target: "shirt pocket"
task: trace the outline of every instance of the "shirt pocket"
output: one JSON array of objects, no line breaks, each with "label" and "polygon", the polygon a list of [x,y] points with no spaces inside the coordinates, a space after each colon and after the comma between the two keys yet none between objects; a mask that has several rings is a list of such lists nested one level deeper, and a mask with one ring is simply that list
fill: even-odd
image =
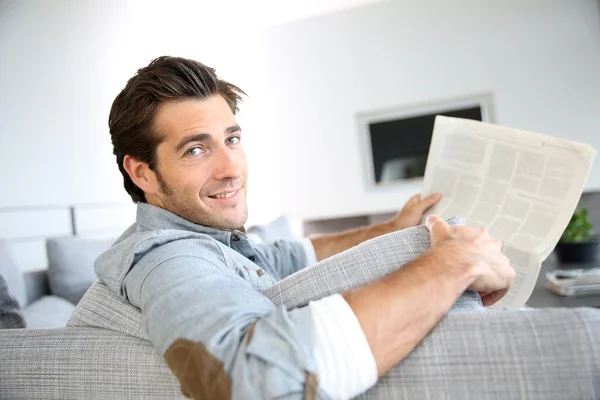
[{"label": "shirt pocket", "polygon": [[244,265],[241,267],[244,273],[245,279],[249,281],[255,290],[261,291],[270,287],[274,285],[276,281],[273,278],[273,277],[260,267],[253,263],[249,263],[249,265]]}]

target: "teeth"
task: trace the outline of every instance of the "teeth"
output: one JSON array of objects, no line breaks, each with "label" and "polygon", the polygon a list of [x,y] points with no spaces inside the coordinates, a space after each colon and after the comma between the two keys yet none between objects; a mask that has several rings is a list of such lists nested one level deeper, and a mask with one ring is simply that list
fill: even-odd
[{"label": "teeth", "polygon": [[230,192],[228,193],[220,194],[213,196],[216,198],[228,198],[234,195],[236,193],[234,192]]}]

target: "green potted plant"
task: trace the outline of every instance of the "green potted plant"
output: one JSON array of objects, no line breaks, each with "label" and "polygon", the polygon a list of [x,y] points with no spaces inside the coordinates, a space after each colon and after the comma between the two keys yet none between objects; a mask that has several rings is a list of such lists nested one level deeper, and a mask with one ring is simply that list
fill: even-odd
[{"label": "green potted plant", "polygon": [[596,259],[600,246],[600,242],[598,236],[594,236],[593,224],[589,221],[587,209],[583,208],[577,208],[574,213],[570,221],[562,235],[555,249],[558,259],[564,263],[575,263],[592,262]]}]

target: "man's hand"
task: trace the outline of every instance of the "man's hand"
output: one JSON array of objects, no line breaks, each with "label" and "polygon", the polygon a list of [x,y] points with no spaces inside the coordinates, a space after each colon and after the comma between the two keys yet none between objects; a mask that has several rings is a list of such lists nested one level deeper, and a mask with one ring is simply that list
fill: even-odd
[{"label": "man's hand", "polygon": [[441,194],[436,193],[422,199],[419,194],[410,198],[403,208],[393,219],[380,223],[364,227],[335,234],[316,236],[310,238],[314,248],[318,261],[334,255],[375,237],[420,224],[424,213],[441,199]]},{"label": "man's hand", "polygon": [[411,197],[401,210],[391,221],[395,228],[394,230],[399,230],[418,225],[420,224],[424,214],[429,208],[438,203],[441,198],[441,193],[435,193],[427,197],[421,199],[421,194],[418,194]]},{"label": "man's hand", "polygon": [[500,241],[491,237],[483,228],[452,227],[438,216],[429,216],[426,222],[431,238],[431,249],[392,273],[365,286],[341,294],[356,315],[374,356],[380,376],[406,357],[436,325],[467,289],[478,291],[482,296],[483,303],[487,306],[494,304],[506,294],[516,274],[502,253]]},{"label": "man's hand", "polygon": [[515,277],[515,270],[510,266],[508,258],[501,253],[502,242],[492,237],[485,228],[476,227],[452,226],[438,216],[431,215],[427,218],[426,225],[430,232],[432,251],[437,252],[441,255],[439,259],[449,268],[460,268],[466,265],[473,266],[473,281],[467,289],[478,291],[482,297],[483,305],[488,306],[493,305],[507,293]]}]

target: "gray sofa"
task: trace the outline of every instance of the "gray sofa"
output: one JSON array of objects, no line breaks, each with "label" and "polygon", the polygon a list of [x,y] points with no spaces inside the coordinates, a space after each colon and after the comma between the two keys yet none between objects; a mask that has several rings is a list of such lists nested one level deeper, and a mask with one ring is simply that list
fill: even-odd
[{"label": "gray sofa", "polygon": [[8,252],[7,244],[0,240],[0,274],[5,278],[9,289],[23,309],[23,316],[29,328],[53,328],[64,327],[75,307],[75,305],[57,295],[53,295],[48,284],[48,271],[36,271],[22,274]]},{"label": "gray sofa", "polygon": [[[449,314],[406,359],[395,367],[373,388],[360,397],[367,399],[591,399],[600,397],[600,313],[593,309],[546,309],[514,312],[454,312]],[[0,330],[0,391],[2,398],[19,399],[41,398],[54,399],[97,399],[145,398],[152,399],[181,398],[178,384],[149,342],[140,311],[108,290],[101,282],[93,285],[78,304],[66,328]],[[356,287],[393,271],[428,248],[428,232],[421,226],[377,238],[308,268],[270,288],[265,294],[278,305],[290,308],[304,305],[307,301],[349,288]],[[286,393],[280,398],[301,399],[303,393]]]},{"label": "gray sofa", "polygon": [[28,328],[57,328],[65,326],[78,301],[88,289],[96,280],[93,265],[95,258],[112,244],[113,239],[88,239],[76,237],[59,237],[47,239],[46,244],[48,259],[48,269],[30,272],[23,274],[14,261],[5,242],[0,239],[0,274],[5,277],[9,288],[23,309],[23,314]]},{"label": "gray sofa", "polygon": [[[84,294],[96,280],[93,264],[97,256],[110,247],[115,238],[88,238],[71,236],[46,238],[46,248],[48,269],[22,273],[13,259],[6,242],[0,239],[0,274],[5,277],[10,289],[23,309],[23,313],[28,328],[57,328],[65,326],[77,304]],[[256,243],[285,239],[292,240],[296,238],[288,218],[280,217],[269,223],[250,227],[247,232],[252,241]]]}]

